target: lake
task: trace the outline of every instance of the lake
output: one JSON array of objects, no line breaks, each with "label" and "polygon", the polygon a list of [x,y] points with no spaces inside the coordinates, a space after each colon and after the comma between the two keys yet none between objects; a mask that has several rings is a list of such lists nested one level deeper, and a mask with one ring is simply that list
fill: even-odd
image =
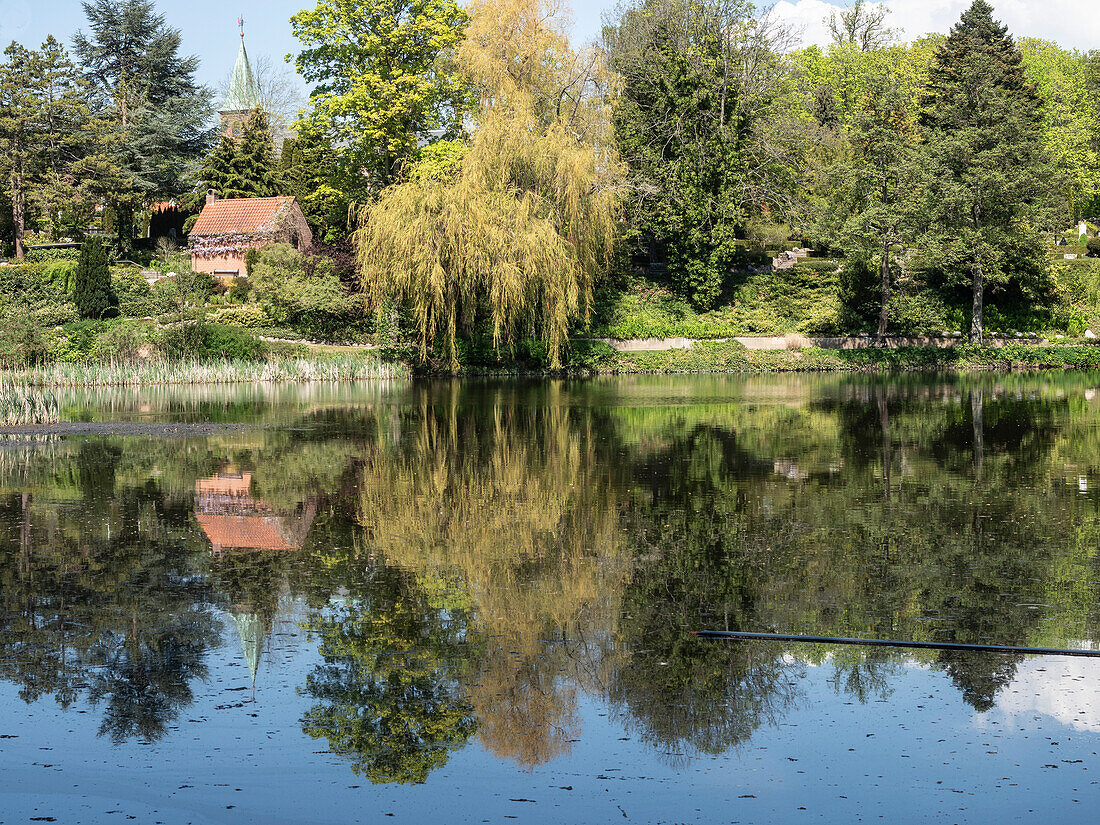
[{"label": "lake", "polygon": [[420,822],[706,823],[1094,821],[1100,794],[1100,659],[1017,653],[698,638],[701,630],[1088,650],[1100,646],[1100,374],[1073,373],[961,377],[715,376],[602,378],[583,381],[388,382],[364,385],[74,391],[63,398],[63,417],[80,427],[0,436],[0,823],[279,823]]}]

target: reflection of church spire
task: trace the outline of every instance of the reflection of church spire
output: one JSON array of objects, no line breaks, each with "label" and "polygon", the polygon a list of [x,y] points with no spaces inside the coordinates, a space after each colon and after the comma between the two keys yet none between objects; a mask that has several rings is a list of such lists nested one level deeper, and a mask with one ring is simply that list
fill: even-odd
[{"label": "reflection of church spire", "polygon": [[254,692],[259,661],[263,648],[265,636],[261,619],[258,614],[245,612],[238,613],[234,612],[232,615],[236,624],[241,641],[243,651],[249,668],[252,685]]}]

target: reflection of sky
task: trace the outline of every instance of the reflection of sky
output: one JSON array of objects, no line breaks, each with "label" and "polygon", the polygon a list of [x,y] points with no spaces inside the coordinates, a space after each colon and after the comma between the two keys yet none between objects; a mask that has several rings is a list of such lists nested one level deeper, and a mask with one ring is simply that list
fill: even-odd
[{"label": "reflection of sky", "polygon": [[580,701],[581,730],[569,753],[529,771],[494,757],[474,739],[421,786],[374,786],[349,770],[348,763],[302,733],[299,722],[311,703],[299,690],[318,659],[315,644],[291,622],[280,623],[261,669],[255,704],[247,701],[248,670],[233,623],[225,617],[224,645],[208,654],[211,675],[165,739],[152,745],[130,742],[117,747],[95,735],[101,710],[80,704],[63,713],[48,699],[26,707],[11,683],[0,683],[0,735],[14,737],[0,742],[0,818],[11,823],[48,815],[67,823],[137,820],[170,823],[348,823],[360,821],[431,822],[502,822],[513,816],[526,823],[689,822],[987,822],[1037,818],[1029,810],[1066,823],[1093,821],[1083,807],[1096,799],[1088,767],[1100,743],[1093,686],[1100,675],[1100,662],[1035,658],[1021,664],[1019,679],[1001,693],[996,710],[976,716],[946,675],[918,664],[893,671],[890,698],[861,703],[832,687],[833,665],[807,666],[796,678],[796,706],[727,753],[676,759],[645,741],[644,733],[598,697]]},{"label": "reflection of sky", "polygon": [[1023,730],[1033,730],[1052,720],[1078,731],[1100,733],[1100,695],[1095,687],[1100,681],[1100,659],[1077,659],[1050,657],[1033,657],[1020,664],[1013,682],[999,695],[997,707],[986,714],[978,714],[975,718],[975,725],[982,730],[996,724]]}]

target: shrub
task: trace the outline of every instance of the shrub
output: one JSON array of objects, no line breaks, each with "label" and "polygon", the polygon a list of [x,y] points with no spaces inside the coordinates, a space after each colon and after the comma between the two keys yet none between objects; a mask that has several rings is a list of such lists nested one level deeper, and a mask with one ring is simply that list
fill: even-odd
[{"label": "shrub", "polygon": [[266,353],[266,347],[254,334],[238,328],[199,321],[189,321],[176,324],[163,330],[158,337],[156,343],[158,350],[167,358],[179,360],[189,359],[198,360],[233,359],[249,360],[263,357]]},{"label": "shrub", "polygon": [[41,277],[48,283],[54,286],[60,291],[67,294],[72,293],[78,263],[76,259],[67,258],[54,260],[46,263],[41,270]]},{"label": "shrub", "polygon": [[[251,284],[247,278],[241,277],[235,277],[229,289],[229,296],[231,300],[242,304],[247,302],[252,290]],[[250,250],[251,253],[256,250]]]},{"label": "shrub", "polygon": [[55,261],[76,261],[80,254],[81,250],[75,249],[39,249],[26,252],[25,259],[28,263],[43,263]]},{"label": "shrub", "polygon": [[113,287],[119,300],[119,308],[122,315],[134,317],[140,317],[156,314],[156,305],[153,299],[153,291],[149,284],[139,271],[132,269],[125,269],[114,272]]},{"label": "shrub", "polygon": [[0,367],[20,367],[42,363],[47,359],[48,349],[37,324],[25,308],[11,308],[0,314]]},{"label": "shrub", "polygon": [[838,276],[838,295],[841,307],[839,320],[842,327],[848,331],[866,331],[877,327],[877,321],[881,307],[881,276],[876,266],[862,256],[847,258]]},{"label": "shrub", "polygon": [[1086,247],[1087,249],[1087,254],[1091,257],[1100,257],[1100,237],[1090,237],[1087,241]]},{"label": "shrub", "polygon": [[236,327],[254,329],[262,328],[270,324],[270,320],[261,307],[254,305],[227,307],[211,313],[208,317],[211,322]]},{"label": "shrub", "polygon": [[100,319],[117,313],[118,299],[112,288],[107,251],[98,238],[91,238],[82,245],[73,283],[73,300],[81,318],[90,319]]},{"label": "shrub", "polygon": [[75,307],[71,301],[55,301],[53,302],[44,302],[37,305],[31,313],[35,323],[40,327],[54,327],[77,322],[79,317]]},{"label": "shrub", "polygon": [[[254,273],[256,266],[260,260],[260,250],[254,247],[247,249],[244,261],[246,274],[250,275]],[[240,278],[235,280],[241,280]]]},{"label": "shrub", "polygon": [[367,320],[366,306],[363,296],[347,293],[335,273],[332,261],[322,257],[304,257],[287,244],[269,246],[262,251],[251,280],[258,299],[265,312],[275,324],[289,326],[309,337],[328,341],[346,339],[351,335],[365,331]]},{"label": "shrub", "polygon": [[141,357],[148,352],[149,337],[148,330],[143,326],[131,322],[112,324],[94,337],[93,354],[96,360],[108,362],[117,361],[131,361]]}]

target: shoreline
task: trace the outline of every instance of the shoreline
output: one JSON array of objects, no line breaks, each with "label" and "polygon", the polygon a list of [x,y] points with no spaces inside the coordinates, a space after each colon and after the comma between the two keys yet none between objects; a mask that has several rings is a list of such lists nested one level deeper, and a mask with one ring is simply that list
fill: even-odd
[{"label": "shoreline", "polygon": [[333,357],[323,355],[248,361],[180,362],[136,361],[89,364],[62,362],[28,368],[0,369],[0,395],[18,389],[44,392],[117,387],[283,385],[322,383],[335,384],[411,378],[515,377],[534,378],[672,374],[856,373],[874,374],[920,372],[959,374],[975,372],[1029,372],[1045,370],[1100,370],[1100,345],[1003,342],[980,347],[964,343],[884,347],[748,347],[735,339],[691,341],[689,346],[651,349],[614,348],[602,341],[575,340],[567,362],[560,371],[513,361],[469,365],[456,372],[427,369],[398,360],[382,360],[374,350],[362,350],[362,354]]}]

